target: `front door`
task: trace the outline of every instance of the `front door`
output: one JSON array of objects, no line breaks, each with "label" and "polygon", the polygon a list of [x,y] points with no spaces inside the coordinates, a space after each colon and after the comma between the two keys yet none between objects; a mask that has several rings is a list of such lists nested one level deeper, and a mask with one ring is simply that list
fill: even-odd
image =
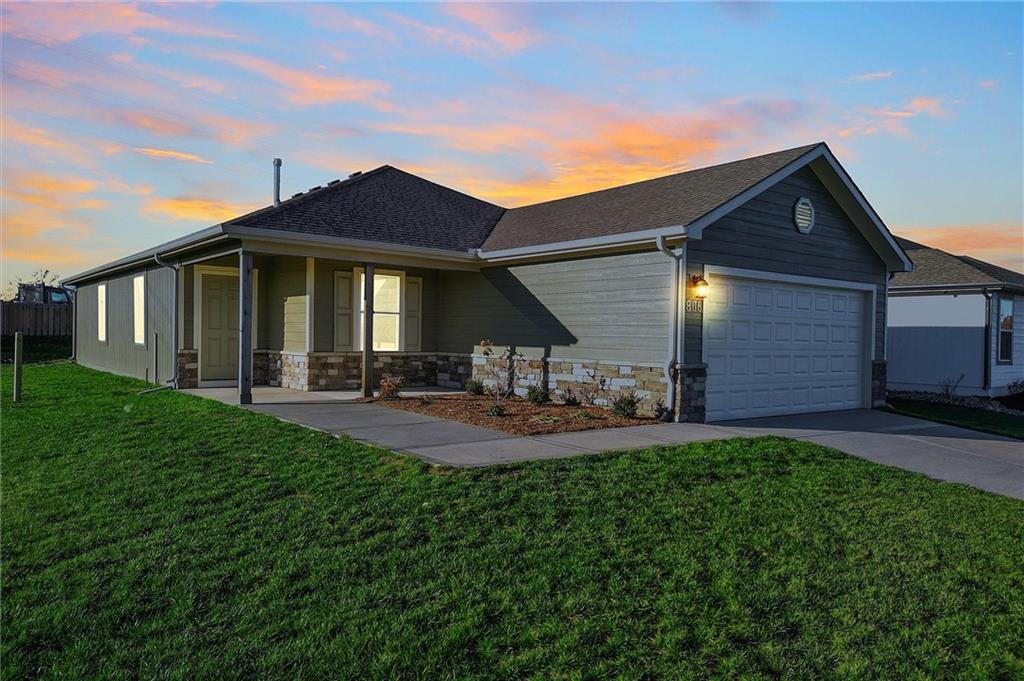
[{"label": "front door", "polygon": [[201,380],[237,380],[238,363],[239,307],[239,285],[237,276],[208,274],[202,274],[201,324],[202,334],[200,351],[201,373]]}]

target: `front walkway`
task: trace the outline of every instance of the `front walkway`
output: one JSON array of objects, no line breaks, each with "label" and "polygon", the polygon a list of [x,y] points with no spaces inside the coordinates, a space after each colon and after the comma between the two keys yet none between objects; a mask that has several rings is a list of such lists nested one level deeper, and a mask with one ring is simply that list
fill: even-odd
[{"label": "front walkway", "polygon": [[[930,476],[935,479],[963,483],[998,494],[1024,499],[1024,441],[959,428],[876,410],[857,410],[706,424],[664,424],[523,437],[379,405],[346,401],[354,398],[354,393],[303,392],[261,387],[253,391],[254,403],[247,408],[298,424],[412,455],[436,464],[467,467],[556,458],[607,451],[637,449],[737,437],[772,435],[810,441],[862,458]],[[204,389],[184,391],[234,404],[234,389]]]}]

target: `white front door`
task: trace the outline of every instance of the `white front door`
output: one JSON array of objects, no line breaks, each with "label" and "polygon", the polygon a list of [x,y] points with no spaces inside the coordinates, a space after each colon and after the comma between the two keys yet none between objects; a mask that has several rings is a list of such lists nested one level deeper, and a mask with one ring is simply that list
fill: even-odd
[{"label": "white front door", "polygon": [[704,308],[704,355],[707,366],[706,419],[711,421],[858,408],[866,406],[870,366],[866,360],[868,349],[866,313],[871,296],[860,290],[742,278],[714,276]]}]

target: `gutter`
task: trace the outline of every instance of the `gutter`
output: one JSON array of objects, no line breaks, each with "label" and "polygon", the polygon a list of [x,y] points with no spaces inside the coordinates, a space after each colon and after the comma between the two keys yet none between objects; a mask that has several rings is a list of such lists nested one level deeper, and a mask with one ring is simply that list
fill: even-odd
[{"label": "gutter", "polygon": [[580,253],[605,248],[646,245],[664,238],[701,238],[701,230],[686,225],[664,227],[655,229],[565,241],[547,243],[521,247],[492,250],[476,249],[476,256],[488,262],[496,262],[534,256],[555,256]]},{"label": "gutter", "polygon": [[662,416],[662,420],[679,421],[681,405],[676,405],[676,380],[678,369],[684,355],[684,346],[685,330],[680,328],[680,320],[681,296],[686,268],[687,242],[684,240],[678,252],[668,247],[665,235],[659,235],[656,240],[657,249],[673,260],[671,264],[671,289],[669,317],[668,352],[663,368],[665,379],[668,387],[667,392],[666,412]]}]

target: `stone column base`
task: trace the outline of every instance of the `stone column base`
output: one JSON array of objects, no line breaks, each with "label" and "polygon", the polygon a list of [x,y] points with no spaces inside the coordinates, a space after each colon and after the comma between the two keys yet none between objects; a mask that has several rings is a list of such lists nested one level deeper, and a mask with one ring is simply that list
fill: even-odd
[{"label": "stone column base", "polygon": [[873,407],[880,407],[886,405],[887,384],[887,364],[886,360],[873,360],[872,365],[871,388],[871,398]]},{"label": "stone column base", "polygon": [[681,365],[678,374],[679,388],[678,421],[685,422],[704,423],[706,418],[706,398],[707,364],[699,364]]},{"label": "stone column base", "polygon": [[177,357],[177,387],[183,389],[190,389],[198,387],[198,349],[179,349]]}]

